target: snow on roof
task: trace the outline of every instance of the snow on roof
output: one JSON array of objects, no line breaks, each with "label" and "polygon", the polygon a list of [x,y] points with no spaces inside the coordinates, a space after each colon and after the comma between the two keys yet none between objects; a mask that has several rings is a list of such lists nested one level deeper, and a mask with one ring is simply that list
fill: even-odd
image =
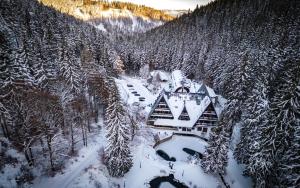
[{"label": "snow on roof", "polygon": [[172,83],[174,91],[178,88],[183,86],[186,87],[190,88],[191,86],[191,80],[190,80],[186,78],[181,70],[177,70],[173,71],[171,75]]},{"label": "snow on roof", "polygon": [[206,88],[210,97],[216,97],[217,96],[213,89],[207,86],[206,87]]},{"label": "snow on roof", "polygon": [[169,80],[169,78],[166,73],[165,73],[161,71],[158,72],[158,73],[161,80],[167,80],[165,81]]},{"label": "snow on roof", "polygon": [[203,83],[202,83],[201,87],[197,90],[197,94],[198,93],[206,92],[204,93],[210,97],[217,97],[217,96],[213,89],[207,86]]},{"label": "snow on roof", "polygon": [[150,75],[153,77],[157,77],[158,76],[161,81],[168,81],[169,79],[169,75],[166,73],[162,71],[158,70],[155,70],[151,72],[150,71]]},{"label": "snow on roof", "polygon": [[[203,83],[198,83],[187,78],[186,78],[181,70],[174,70],[171,75],[171,79],[170,83],[172,86],[172,88],[169,87],[171,86],[166,86],[168,87],[164,88],[165,90],[170,92],[174,92],[180,87],[182,87],[183,82],[185,87],[189,88],[189,92],[192,93],[198,93],[200,88],[202,87]],[[215,97],[216,95],[212,89],[206,86],[208,91],[207,91],[210,97]]]},{"label": "snow on roof", "polygon": [[[155,120],[154,125],[166,126],[183,127],[187,127],[192,128],[205,110],[211,102],[210,97],[206,96],[201,100],[200,104],[198,104],[194,97],[202,97],[199,95],[195,95],[180,93],[175,93],[173,94],[169,93],[165,93],[163,97],[166,101],[174,117],[174,119],[159,119]],[[184,107],[184,103],[185,103],[186,109],[190,117],[190,120],[179,120],[178,118],[180,115]]]}]

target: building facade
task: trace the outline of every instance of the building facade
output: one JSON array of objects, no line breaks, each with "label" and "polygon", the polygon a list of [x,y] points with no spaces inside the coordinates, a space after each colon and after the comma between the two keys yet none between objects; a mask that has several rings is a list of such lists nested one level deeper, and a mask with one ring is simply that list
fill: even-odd
[{"label": "building facade", "polygon": [[[185,78],[178,70],[175,74],[172,73],[170,84],[169,88],[163,89],[161,93],[160,93],[152,107],[147,120],[147,125],[154,128],[163,129],[173,130],[175,132],[187,134],[194,134],[198,135],[202,137],[208,138],[210,132],[212,128],[216,126],[218,122],[218,109],[217,111],[215,105],[217,102],[217,96],[212,89],[208,87],[204,84],[197,84]],[[179,78],[174,76],[181,74],[181,78]]]}]

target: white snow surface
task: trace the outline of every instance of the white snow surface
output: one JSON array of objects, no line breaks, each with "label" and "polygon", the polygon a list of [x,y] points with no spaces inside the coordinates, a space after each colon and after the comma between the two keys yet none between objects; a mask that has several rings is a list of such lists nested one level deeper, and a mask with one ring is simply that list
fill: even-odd
[{"label": "white snow surface", "polygon": [[163,71],[157,70],[153,70],[155,71],[150,72],[150,75],[153,77],[159,77],[159,79],[163,81],[163,80],[168,81],[170,80],[170,78],[169,74]]},{"label": "white snow surface", "polygon": [[173,185],[167,182],[163,182],[163,184],[162,182],[159,188],[175,188]]},{"label": "white snow surface", "polygon": [[156,150],[162,150],[166,152],[170,157],[175,157],[177,161],[186,161],[189,155],[181,149],[185,148],[188,148],[201,153],[204,154],[205,150],[205,146],[207,146],[207,143],[203,140],[199,138],[195,137],[184,136],[174,135],[171,140],[163,143],[156,147]]},{"label": "white snow surface", "polygon": [[80,177],[85,171],[85,169],[98,162],[99,157],[98,153],[99,149],[105,145],[104,133],[99,135],[94,140],[90,140],[90,143],[88,143],[88,147],[86,147],[80,150],[79,153],[78,157],[74,158],[68,162],[67,167],[63,172],[62,174],[57,174],[53,177],[44,177],[36,179],[34,183],[33,188],[47,188],[51,187],[72,188],[73,181],[77,179],[76,178]]},{"label": "white snow surface", "polygon": [[[5,152],[5,156],[10,157],[11,157],[18,160],[19,161],[25,161],[21,163],[11,161],[11,163],[9,164],[5,164],[5,166],[1,169],[0,174],[0,187],[5,187],[3,188],[10,187],[17,187],[17,183],[15,177],[19,175],[21,171],[21,168],[22,164],[26,165],[26,161],[25,156],[21,153],[14,149],[9,149]],[[2,142],[7,144],[10,145],[9,141],[5,138],[0,138],[0,152],[4,152],[4,148],[1,144]]]},{"label": "white snow surface", "polygon": [[226,182],[230,185],[231,188],[249,188],[253,187],[252,181],[250,177],[246,177],[242,175],[244,170],[243,165],[241,165],[237,164],[237,163],[233,156],[233,151],[231,150],[229,150],[228,155],[229,159],[227,168],[226,169],[228,173],[224,176]]},{"label": "white snow surface", "polygon": [[98,23],[95,27],[100,30],[104,32],[108,32],[107,31],[103,24],[101,22],[99,25]]},{"label": "white snow surface", "polygon": [[[129,105],[133,105],[135,103],[141,103],[139,104],[145,107],[145,111],[149,113],[151,109],[152,103],[153,105],[157,97],[157,95],[153,95],[145,86],[146,85],[146,81],[141,79],[132,78],[125,76],[124,76],[120,79],[115,79],[116,82],[119,88],[120,94],[121,92],[121,97],[125,103]],[[139,97],[144,97],[145,101],[143,102],[139,101]],[[140,96],[136,96],[131,92],[137,92]],[[134,87],[128,87],[128,85],[132,85]]]}]

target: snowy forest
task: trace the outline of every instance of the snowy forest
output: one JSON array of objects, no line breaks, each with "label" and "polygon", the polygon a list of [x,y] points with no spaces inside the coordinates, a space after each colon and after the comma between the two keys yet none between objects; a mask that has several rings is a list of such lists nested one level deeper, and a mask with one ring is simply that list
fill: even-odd
[{"label": "snowy forest", "polygon": [[[25,173],[28,166],[36,166],[48,170],[56,171],[68,156],[76,153],[78,142],[82,142],[84,146],[88,145],[86,138],[98,128],[91,127],[92,122],[98,122],[98,116],[102,115],[99,106],[119,109],[110,113],[111,117],[116,113],[123,113],[124,121],[126,117],[123,108],[119,103],[117,88],[111,78],[123,71],[121,61],[117,54],[111,46],[110,41],[92,26],[77,20],[67,15],[59,13],[53,9],[43,6],[36,1],[1,1],[1,101],[0,105],[1,111],[1,132],[7,140],[0,138],[4,148],[1,152],[1,166],[14,161],[14,159],[2,156],[7,148],[11,146],[23,152],[28,163],[23,168]],[[20,174],[19,181],[28,181],[31,177],[29,173]],[[45,166],[43,155],[48,159],[49,163]]]},{"label": "snowy forest", "polygon": [[246,165],[245,173],[253,178],[257,187],[275,187],[279,185],[284,187],[300,185],[299,129],[300,63],[300,44],[299,40],[300,16],[299,17],[300,7],[298,1],[257,0],[253,1],[248,0],[244,1],[234,0],[230,1],[219,0],[202,7],[197,7],[195,11],[132,39],[129,43],[125,42],[119,50],[126,67],[132,67],[128,70],[137,70],[145,63],[167,70],[182,69],[188,76],[198,79],[203,79],[213,88],[227,98],[228,102],[219,123],[219,127],[212,137],[207,151],[208,155],[205,159],[204,168],[215,173],[224,173],[224,168],[227,161],[227,152],[233,128],[238,123],[241,127],[241,139],[235,150],[235,156],[239,162]]},{"label": "snowy forest", "polygon": [[[94,22],[83,20],[49,5],[51,1],[42,0],[43,4],[37,0],[0,0],[0,176],[5,172],[5,166],[10,164],[19,168],[12,185],[2,185],[0,178],[0,188],[24,186],[28,188],[39,174],[52,176],[61,171],[65,164],[83,148],[89,146],[89,138],[104,132],[106,140],[99,155],[110,177],[120,178],[130,171],[134,164],[132,142],[137,130],[138,119],[122,99],[116,80],[125,74],[136,77],[145,65],[149,65],[149,69],[166,71],[181,70],[191,79],[200,80],[224,97],[227,101],[217,126],[210,135],[204,156],[199,167],[207,173],[225,175],[229,159],[228,152],[232,148],[235,161],[244,166],[243,175],[252,178],[253,187],[261,188],[276,187],[300,187],[300,3],[296,0],[215,0],[204,6],[197,6],[195,10],[176,18],[159,11],[142,7],[145,12],[140,12],[131,4],[120,4],[124,6],[132,5],[137,14],[148,14],[154,19],[162,21],[157,27],[152,26],[129,35],[128,30],[125,37],[106,35],[114,29],[105,31],[96,27]],[[237,130],[241,131],[237,144],[233,144],[233,133]],[[109,7],[114,8],[119,5],[102,2]],[[98,123],[104,119],[104,126]]]}]

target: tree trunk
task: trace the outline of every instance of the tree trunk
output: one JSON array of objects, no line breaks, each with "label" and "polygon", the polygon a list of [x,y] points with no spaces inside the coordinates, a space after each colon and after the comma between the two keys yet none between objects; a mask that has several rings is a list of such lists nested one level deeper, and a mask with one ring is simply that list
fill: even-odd
[{"label": "tree trunk", "polygon": [[42,150],[43,155],[46,159],[46,155],[44,145],[42,138],[41,137],[40,142]]},{"label": "tree trunk", "polygon": [[32,152],[30,146],[29,149],[25,149],[24,153],[25,155],[25,157],[27,161],[29,166],[33,166],[34,165],[33,160]]},{"label": "tree trunk", "polygon": [[87,124],[88,132],[91,132],[90,123],[90,112],[89,110],[87,120]]},{"label": "tree trunk", "polygon": [[49,158],[52,172],[53,171],[55,171],[53,160],[53,154],[51,142],[51,138],[48,134],[47,136],[47,143],[49,154]]},{"label": "tree trunk", "polygon": [[24,155],[25,153],[25,157],[29,166],[33,166],[32,165],[29,155],[28,156],[28,152],[25,148]]},{"label": "tree trunk", "polygon": [[33,156],[32,149],[33,148],[29,147],[29,153],[32,165],[34,165],[34,160]]},{"label": "tree trunk", "polygon": [[0,121],[3,132],[4,137],[9,138],[9,135],[7,127],[6,122],[3,116],[3,122],[1,122]]},{"label": "tree trunk", "polygon": [[92,110],[93,106],[92,108],[91,96],[89,94],[88,96],[88,103],[87,107],[88,105],[88,110],[87,115],[88,113],[88,120],[87,118],[88,122],[88,131],[91,132],[90,125],[91,124],[90,119],[92,117],[91,114],[93,114],[93,108]]},{"label": "tree trunk", "polygon": [[74,153],[75,149],[74,134],[73,122],[71,122],[70,127],[71,131],[70,129],[71,133],[71,149],[72,155]]},{"label": "tree trunk", "polygon": [[83,141],[83,145],[86,146],[86,141],[84,127],[83,122],[81,123],[82,137]]}]

